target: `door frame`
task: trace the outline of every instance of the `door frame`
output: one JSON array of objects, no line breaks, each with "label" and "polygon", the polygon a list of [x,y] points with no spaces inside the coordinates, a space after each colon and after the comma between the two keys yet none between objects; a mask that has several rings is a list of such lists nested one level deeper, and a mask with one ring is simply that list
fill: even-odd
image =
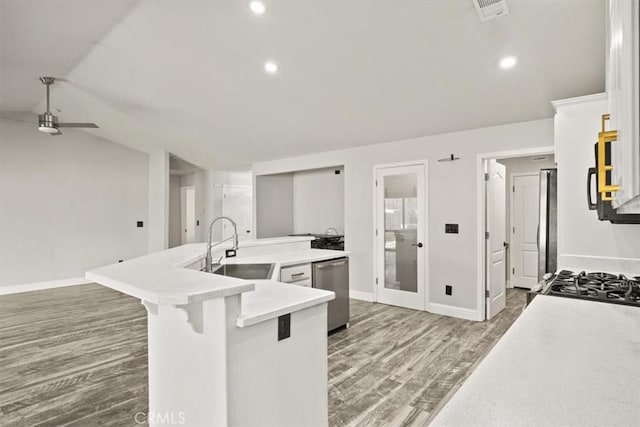
[{"label": "door frame", "polygon": [[376,231],[379,218],[379,214],[377,210],[377,187],[376,183],[378,170],[383,169],[398,167],[420,165],[424,167],[424,213],[424,236],[423,240],[424,244],[423,251],[424,260],[423,264],[424,292],[424,303],[425,311],[429,306],[429,243],[430,238],[429,215],[429,178],[428,159],[419,160],[381,164],[374,164],[372,174],[373,216],[372,239],[374,251],[373,256],[373,294],[372,299],[374,303],[378,303],[378,287],[383,283],[376,283],[376,279],[378,275],[379,257],[378,242]]},{"label": "door frame", "polygon": [[[511,238],[513,235],[512,230],[514,219],[514,205],[515,199],[513,196],[513,190],[510,199],[510,207],[509,226],[510,224],[509,233],[509,267],[513,268],[514,258],[514,249]],[[530,172],[521,172],[511,173],[509,180],[511,190],[515,185],[515,177],[535,176],[539,178],[539,171],[532,171]],[[511,274],[509,270],[507,272],[507,276],[510,280],[507,280],[507,288],[514,288],[514,284],[510,282]]]},{"label": "door frame", "polygon": [[481,321],[487,319],[487,304],[485,293],[487,289],[486,276],[486,267],[485,262],[486,256],[485,233],[485,220],[486,198],[485,177],[484,164],[486,160],[541,155],[555,154],[555,146],[545,146],[543,147],[484,153],[477,154],[476,159],[476,174],[477,198],[476,202],[477,212],[477,231],[476,235],[477,271],[476,275],[477,283],[476,307],[474,319]]}]

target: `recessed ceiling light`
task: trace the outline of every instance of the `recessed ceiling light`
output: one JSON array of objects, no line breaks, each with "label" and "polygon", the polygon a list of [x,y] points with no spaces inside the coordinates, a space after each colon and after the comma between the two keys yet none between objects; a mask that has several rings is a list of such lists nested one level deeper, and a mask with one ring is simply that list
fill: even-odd
[{"label": "recessed ceiling light", "polygon": [[254,14],[261,15],[265,13],[266,9],[264,2],[257,0],[253,0],[249,2],[249,7],[250,9]]},{"label": "recessed ceiling light", "polygon": [[278,64],[272,61],[266,61],[264,65],[264,69],[267,73],[271,74],[275,74],[278,70]]},{"label": "recessed ceiling light", "polygon": [[502,58],[499,63],[499,66],[503,69],[507,69],[511,68],[516,65],[517,61],[517,58],[513,56],[509,56]]}]

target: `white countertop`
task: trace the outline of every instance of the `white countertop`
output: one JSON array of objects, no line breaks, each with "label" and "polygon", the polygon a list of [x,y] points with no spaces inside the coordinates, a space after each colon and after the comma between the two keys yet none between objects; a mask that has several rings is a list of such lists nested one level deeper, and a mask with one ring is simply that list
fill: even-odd
[{"label": "white countertop", "polygon": [[335,299],[334,292],[290,284],[282,283],[276,281],[258,280],[255,284],[255,290],[251,292],[247,292],[242,295],[241,310],[241,315],[236,321],[237,327],[244,327],[259,323],[263,321],[275,318],[285,314],[297,311],[328,301]]},{"label": "white countertop", "polygon": [[183,267],[204,257],[205,245],[201,243],[194,243],[177,247],[143,256],[120,263],[110,265],[87,271],[85,277],[90,280],[127,294],[155,304],[185,304],[207,299],[223,297],[252,290],[254,286],[252,282],[234,278],[205,273]]},{"label": "white countertop", "polygon": [[[204,258],[205,246],[202,242],[181,246],[88,271],[85,276],[88,279],[124,293],[154,304],[185,304],[243,293],[241,315],[237,320],[237,326],[244,327],[288,313],[306,308],[334,299],[334,292],[280,283],[274,280],[261,280],[251,281],[207,273],[185,267]],[[313,237],[288,237],[247,241],[241,241],[237,257],[224,259],[223,264],[254,263],[276,263],[272,279],[277,279],[281,266],[319,261],[348,256],[350,252],[314,249],[308,249],[296,251],[279,252],[287,243],[308,242]],[[273,246],[267,249],[265,254],[242,257],[242,247]]]},{"label": "white countertop", "polygon": [[640,308],[613,304],[542,295],[538,295],[433,420],[432,426],[625,426],[640,425]]}]

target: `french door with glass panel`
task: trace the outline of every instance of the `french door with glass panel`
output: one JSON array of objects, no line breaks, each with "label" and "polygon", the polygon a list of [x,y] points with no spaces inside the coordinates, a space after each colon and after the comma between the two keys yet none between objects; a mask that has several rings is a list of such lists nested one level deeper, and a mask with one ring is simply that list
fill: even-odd
[{"label": "french door with glass panel", "polygon": [[425,243],[425,184],[426,164],[416,164],[412,165],[387,167],[376,167],[376,196],[375,200],[376,222],[376,298],[377,302],[421,310],[425,310],[426,301],[425,280],[425,268],[427,249]]}]

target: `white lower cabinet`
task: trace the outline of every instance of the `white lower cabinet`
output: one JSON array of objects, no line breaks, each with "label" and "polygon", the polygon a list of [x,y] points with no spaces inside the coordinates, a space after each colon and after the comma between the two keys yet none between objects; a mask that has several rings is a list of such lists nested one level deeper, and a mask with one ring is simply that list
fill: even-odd
[{"label": "white lower cabinet", "polygon": [[281,268],[280,273],[280,281],[286,283],[294,284],[307,287],[312,287],[312,282],[311,263],[305,263]]}]

